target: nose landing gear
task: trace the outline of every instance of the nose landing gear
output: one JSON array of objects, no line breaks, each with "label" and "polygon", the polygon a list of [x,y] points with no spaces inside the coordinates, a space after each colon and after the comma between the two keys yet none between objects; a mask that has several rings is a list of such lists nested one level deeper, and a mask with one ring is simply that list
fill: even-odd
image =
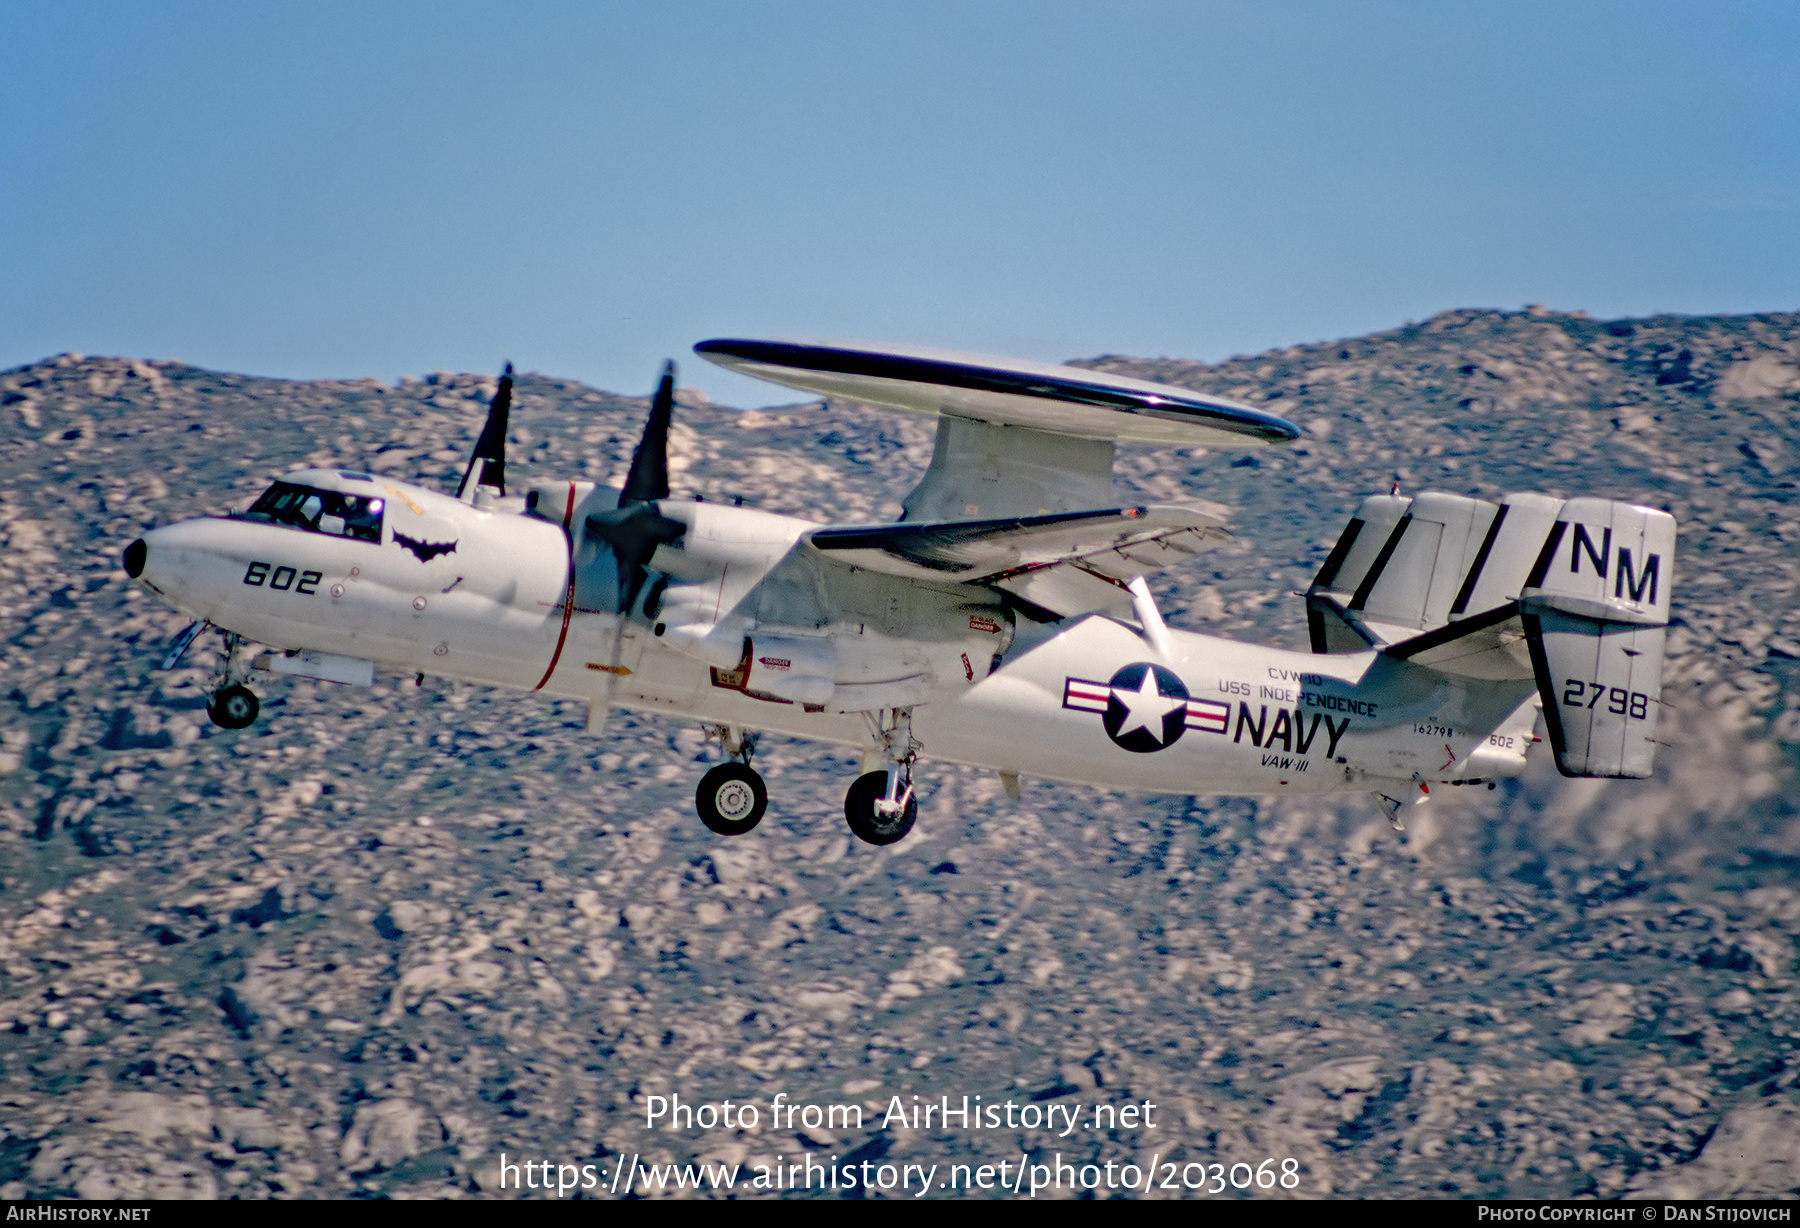
[{"label": "nose landing gear", "polygon": [[229,730],[238,730],[248,727],[256,720],[260,706],[256,695],[248,688],[240,684],[224,686],[208,698],[207,712],[216,725]]},{"label": "nose landing gear", "polygon": [[748,765],[754,751],[755,737],[728,727],[720,727],[719,734],[728,753],[734,756],[733,760],[713,767],[702,778],[696,792],[696,808],[703,824],[716,834],[731,836],[746,834],[758,824],[766,811],[767,791],[761,776]]},{"label": "nose landing gear", "polygon": [[258,697],[239,680],[244,676],[237,668],[237,648],[242,641],[240,636],[227,631],[221,662],[221,686],[208,698],[207,711],[214,724],[229,730],[239,730],[249,727],[257,718],[260,707]]}]

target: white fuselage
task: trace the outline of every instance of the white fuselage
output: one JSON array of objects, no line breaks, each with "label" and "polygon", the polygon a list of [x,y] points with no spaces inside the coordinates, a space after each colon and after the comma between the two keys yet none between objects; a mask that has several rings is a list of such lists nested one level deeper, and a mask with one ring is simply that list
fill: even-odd
[{"label": "white fuselage", "polygon": [[[978,613],[963,635],[909,648],[862,622],[833,632],[839,662],[903,653],[930,693],[913,707],[912,728],[924,757],[1045,779],[1176,794],[1371,791],[1391,782],[1475,779],[1518,774],[1533,733],[1532,683],[1472,683],[1365,652],[1314,656],[1174,630],[1160,654],[1132,624],[1099,614],[1043,626],[1021,620],[1009,637]],[[580,526],[573,523],[575,491],[554,516],[477,507],[392,479],[315,471],[313,480],[386,502],[380,540],[362,540],[240,518],[192,520],[151,531],[139,579],[176,608],[261,644],[372,661],[377,666],[656,712],[712,724],[871,748],[875,738],[865,714],[782,700],[731,682],[692,649],[677,651],[641,617],[620,622],[611,601],[588,603],[578,582]],[[665,509],[688,517],[690,552],[735,523],[759,546],[765,572],[811,524],[744,509],[670,504]],[[726,613],[758,578],[726,566],[718,574],[716,619]],[[706,601],[710,580],[681,590],[685,602]]]}]

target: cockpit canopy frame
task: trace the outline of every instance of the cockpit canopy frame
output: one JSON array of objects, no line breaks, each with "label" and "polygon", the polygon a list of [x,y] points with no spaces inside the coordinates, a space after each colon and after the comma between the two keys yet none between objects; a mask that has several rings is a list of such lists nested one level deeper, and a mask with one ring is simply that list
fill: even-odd
[{"label": "cockpit canopy frame", "polygon": [[379,496],[350,494],[283,479],[275,481],[241,517],[246,520],[259,521],[327,535],[377,543],[381,541],[385,500]]}]

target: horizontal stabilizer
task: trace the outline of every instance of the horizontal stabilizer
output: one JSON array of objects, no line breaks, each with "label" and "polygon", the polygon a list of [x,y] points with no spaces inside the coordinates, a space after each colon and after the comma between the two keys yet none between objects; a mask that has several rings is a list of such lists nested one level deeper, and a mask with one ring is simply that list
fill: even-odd
[{"label": "horizontal stabilizer", "polygon": [[1406,660],[1449,674],[1492,681],[1532,679],[1535,674],[1517,605],[1510,603],[1448,624],[1384,649],[1389,658]]},{"label": "horizontal stabilizer", "polygon": [[1564,502],[1553,497],[1529,493],[1508,495],[1500,504],[1461,496],[1429,492],[1410,499],[1392,495],[1367,498],[1324,563],[1308,592],[1309,624],[1314,652],[1343,651],[1397,643],[1506,607],[1517,601]]},{"label": "horizontal stabilizer", "polygon": [[840,561],[887,574],[923,580],[996,583],[1066,564],[1085,563],[1123,585],[1127,578],[1186,557],[1228,537],[1219,518],[1198,509],[1170,504],[986,520],[917,522],[818,529],[807,537],[812,547]]}]

